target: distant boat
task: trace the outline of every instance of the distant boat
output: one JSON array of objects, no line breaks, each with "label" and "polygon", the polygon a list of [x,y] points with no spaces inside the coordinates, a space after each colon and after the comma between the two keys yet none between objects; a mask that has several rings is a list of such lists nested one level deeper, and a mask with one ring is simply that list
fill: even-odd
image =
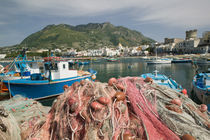
[{"label": "distant boat", "polygon": [[116,58],[115,58],[107,58],[105,59],[109,62],[115,62],[120,60]]},{"label": "distant boat", "polygon": [[88,61],[84,61],[82,62],[78,62],[79,65],[89,65],[91,63]]},{"label": "distant boat", "polygon": [[196,64],[203,64],[210,65],[210,58],[201,58],[196,60],[193,62]]},{"label": "distant boat", "polygon": [[157,59],[152,59],[147,61],[147,64],[171,64],[172,60],[173,59],[165,58],[161,58]]},{"label": "distant boat", "polygon": [[203,104],[207,104],[208,108],[210,108],[210,70],[209,68],[207,72],[199,73],[195,75],[192,82],[193,84],[193,91],[198,98]]},{"label": "distant boat", "polygon": [[166,86],[179,92],[182,92],[183,90],[182,86],[177,83],[176,81],[171,78],[166,76],[167,75],[159,74],[157,70],[156,69],[153,73],[149,73],[143,74],[140,76],[145,79],[145,78],[149,77],[153,79],[153,82],[159,85],[161,85]]},{"label": "distant boat", "polygon": [[171,63],[192,63],[192,60],[190,59],[184,59],[174,58]]},{"label": "distant boat", "polygon": [[158,58],[157,55],[157,49],[156,51],[156,55],[155,59],[151,59],[147,61],[147,64],[171,64],[172,59],[166,58]]},{"label": "distant boat", "polygon": [[39,99],[47,98],[59,95],[59,94],[63,93],[63,86],[66,85],[71,86],[74,82],[79,81],[85,79],[95,79],[96,76],[95,76],[97,72],[91,69],[89,71],[69,70],[69,65],[68,61],[60,60],[56,59],[55,61],[52,56],[51,58],[53,59],[47,59],[46,57],[44,64],[44,72],[43,74],[39,73],[33,74],[30,75],[30,78],[11,80],[3,80],[3,82],[7,87],[12,96],[19,94],[23,96],[28,98]]}]

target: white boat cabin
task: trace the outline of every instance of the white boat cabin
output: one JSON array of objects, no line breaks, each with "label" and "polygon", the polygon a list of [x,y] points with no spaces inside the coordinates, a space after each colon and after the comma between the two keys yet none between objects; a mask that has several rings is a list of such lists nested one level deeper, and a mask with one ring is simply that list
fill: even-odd
[{"label": "white boat cabin", "polygon": [[69,63],[66,61],[56,61],[54,62],[49,62],[48,64],[48,62],[44,64],[45,74],[44,74],[46,78],[49,78],[50,72],[51,74],[51,80],[62,79],[67,78],[74,77],[78,76],[77,71],[78,70],[69,70]]}]

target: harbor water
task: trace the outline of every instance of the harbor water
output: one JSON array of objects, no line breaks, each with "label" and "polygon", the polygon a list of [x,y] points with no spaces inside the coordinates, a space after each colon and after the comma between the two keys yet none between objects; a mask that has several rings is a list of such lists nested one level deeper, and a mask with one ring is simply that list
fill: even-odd
[{"label": "harbor water", "polygon": [[[94,61],[93,61],[88,65],[80,66],[79,69],[81,69],[86,70],[90,68],[96,70],[97,72],[96,80],[98,80],[101,82],[106,82],[112,77],[121,78],[119,77],[135,76],[139,76],[142,74],[147,73],[151,73],[156,70],[158,70],[160,74],[163,74],[173,79],[184,88],[188,90],[188,95],[191,96],[192,85],[192,81],[193,77],[195,74],[195,67],[190,63],[182,63],[162,64],[158,64],[156,65],[152,64],[148,65],[145,61],[140,58],[120,58],[119,61],[111,62],[106,61],[105,59],[101,58],[101,59]],[[43,100],[40,102],[44,104],[42,105],[51,105],[54,99],[45,99],[47,100]],[[204,71],[209,67],[204,65],[199,67],[199,72],[200,72]],[[74,66],[77,67],[77,65]]]}]

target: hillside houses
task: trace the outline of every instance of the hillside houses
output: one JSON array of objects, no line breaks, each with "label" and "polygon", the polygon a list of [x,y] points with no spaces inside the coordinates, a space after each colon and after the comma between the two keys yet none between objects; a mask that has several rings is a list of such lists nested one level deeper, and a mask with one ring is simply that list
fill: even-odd
[{"label": "hillside houses", "polygon": [[123,47],[120,43],[118,46],[113,48],[105,47],[99,49],[89,50],[78,51],[78,52],[74,49],[67,50],[67,52],[64,52],[63,55],[66,56],[73,56],[84,57],[82,56],[87,57],[98,57],[102,56],[106,57],[123,56],[136,56],[143,55],[145,50],[150,46],[148,45],[139,46],[133,47]]}]

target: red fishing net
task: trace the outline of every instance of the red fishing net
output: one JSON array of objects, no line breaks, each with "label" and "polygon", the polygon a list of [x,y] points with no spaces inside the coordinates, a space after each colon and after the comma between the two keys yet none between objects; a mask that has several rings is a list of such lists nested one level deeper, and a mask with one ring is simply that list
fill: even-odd
[{"label": "red fishing net", "polygon": [[[44,123],[35,126],[30,135],[28,135],[27,139],[40,140],[77,140],[81,139],[90,140],[135,140],[133,139],[142,140],[155,140],[159,139],[164,140],[173,140],[177,139],[187,132],[192,135],[197,136],[202,132],[202,136],[206,137],[210,136],[205,124],[203,122],[208,123],[208,115],[206,120],[202,120],[198,117],[193,120],[201,120],[198,122],[203,124],[203,126],[196,124],[192,125],[198,129],[195,130],[187,124],[194,123],[192,118],[189,114],[189,110],[183,108],[187,107],[184,103],[180,106],[169,102],[174,98],[178,98],[179,93],[167,89],[169,94],[165,93],[164,89],[150,83],[145,83],[143,78],[133,77],[125,77],[127,78],[113,79],[109,81],[109,85],[106,83],[87,81],[76,82],[70,87],[66,88],[65,92],[56,99]],[[165,107],[172,105],[184,112],[176,112],[176,110],[169,110]],[[183,99],[179,100],[186,100],[189,104],[194,104],[183,95]],[[182,117],[184,113],[188,117]],[[182,125],[184,121],[187,125]],[[182,128],[186,126],[186,131]],[[201,114],[205,115],[207,114],[203,113]]]}]

